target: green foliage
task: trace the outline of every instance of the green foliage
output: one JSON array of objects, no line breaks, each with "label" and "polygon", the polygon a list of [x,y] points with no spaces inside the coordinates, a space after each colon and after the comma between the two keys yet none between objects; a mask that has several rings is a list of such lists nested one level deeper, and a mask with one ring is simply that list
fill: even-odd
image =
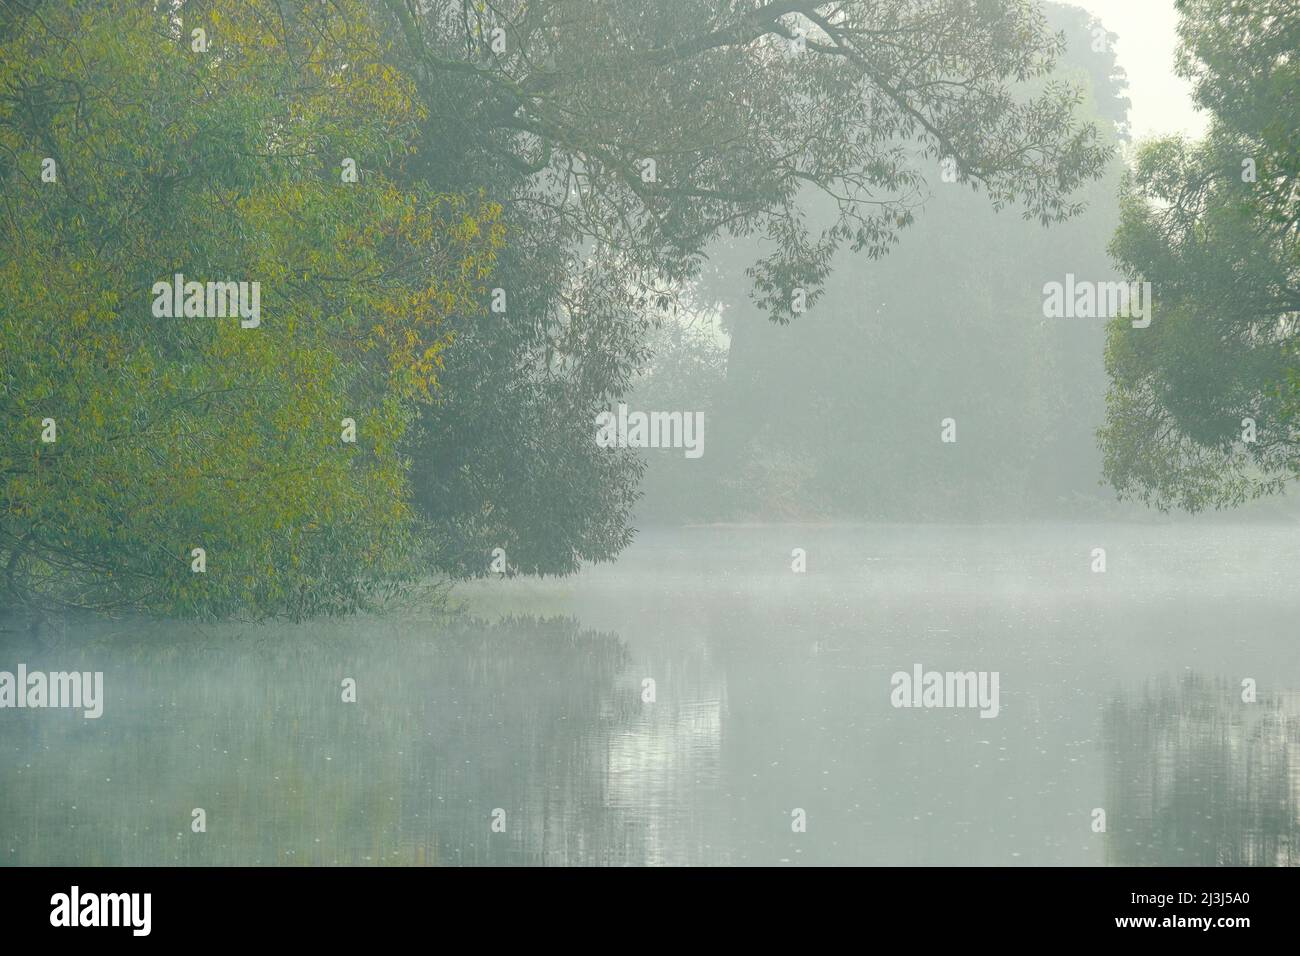
[{"label": "green foliage", "polygon": [[[498,208],[484,200],[398,185],[384,170],[407,159],[420,116],[406,79],[381,60],[380,40],[361,3],[290,5],[284,18],[265,18],[252,3],[185,5],[183,22],[146,6],[123,1],[47,4],[9,27],[0,46],[0,152],[5,182],[0,265],[0,567],[6,600],[36,606],[138,607],[181,615],[300,615],[351,610],[423,567],[401,444],[417,404],[430,399],[448,342],[445,320],[475,308],[501,236]],[[246,329],[234,318],[154,318],[150,286],[179,272],[197,281],[260,281],[262,326]],[[344,156],[366,171],[360,184],[339,181]],[[207,53],[192,52],[189,30],[202,24],[211,42]],[[191,548],[206,549],[207,572],[191,571]],[[57,162],[57,182],[39,180],[43,157]],[[345,416],[357,422],[357,443],[340,441]],[[57,420],[57,442],[40,441],[44,418]]]},{"label": "green foliage", "polygon": [[[834,263],[842,293],[906,234],[937,175],[940,157],[952,156],[983,207],[1016,203],[1030,220],[1069,219],[1082,209],[1075,192],[1105,171],[1111,140],[1078,114],[1080,79],[1107,93],[1116,75],[1113,55],[1094,55],[1085,76],[1052,71],[1063,44],[1032,0],[971,4],[967,0],[719,3],[703,0],[513,0],[481,5],[385,3],[398,60],[427,110],[417,174],[439,188],[463,193],[483,186],[501,202],[510,237],[492,280],[510,295],[507,313],[459,324],[436,405],[425,407],[412,449],[417,502],[437,535],[444,566],[453,573],[483,573],[491,547],[502,546],[519,569],[568,572],[582,560],[610,559],[626,544],[642,455],[594,447],[593,417],[635,387],[664,309],[710,271],[711,259],[726,242],[745,252],[726,293],[729,304],[756,300],[761,320],[791,321],[790,291],[801,285],[815,303]],[[739,501],[713,470],[726,453],[711,413],[704,459],[651,462],[642,519],[686,519]],[[797,460],[771,443],[727,459],[757,482]],[[799,408],[782,397],[806,371],[777,361],[763,372],[764,401]],[[791,338],[816,335],[810,315],[792,321]],[[662,351],[651,362],[650,380],[665,385]],[[818,339],[808,353],[854,354]],[[807,34],[803,53],[790,51],[796,28]],[[670,407],[696,407],[697,388]],[[728,389],[737,406],[752,401],[747,392]],[[653,180],[641,176],[646,158],[657,163]],[[1098,94],[1115,116],[1123,113],[1118,101]],[[810,195],[822,206],[819,217],[808,216]]]},{"label": "green foliage", "polygon": [[[509,0],[480,8],[433,3],[413,14],[401,0],[386,0],[423,102],[474,149],[488,168],[506,168],[529,176],[528,203],[541,205],[592,246],[590,255],[618,263],[627,284],[652,297],[668,284],[697,276],[707,244],[720,237],[762,237],[772,246],[749,265],[754,297],[774,320],[790,321],[790,289],[817,290],[842,247],[877,258],[891,249],[923,200],[926,172],[944,157],[956,158],[963,182],[979,186],[994,205],[1019,203],[1026,218],[1058,222],[1082,211],[1070,193],[1102,173],[1111,151],[1095,125],[1077,119],[1078,88],[1070,83],[1045,83],[1026,97],[1017,87],[1049,75],[1061,47],[1034,0],[875,0],[718,3],[708,0]],[[803,214],[801,192],[811,186],[833,202],[830,221],[810,223]],[[504,52],[491,51],[492,30],[504,30]],[[797,30],[806,38],[802,54],[791,51]],[[645,175],[645,160],[655,160],[655,176]]]},{"label": "green foliage", "polygon": [[[933,181],[924,211],[889,257],[867,265],[843,252],[834,262],[820,299],[788,326],[775,326],[742,299],[743,270],[756,248],[718,243],[699,295],[720,307],[731,341],[726,373],[711,395],[707,453],[696,462],[652,452],[648,480],[669,471],[677,483],[648,486],[642,513],[671,518],[669,500],[697,520],[1003,520],[1031,515],[1074,515],[1105,506],[1098,487],[1101,464],[1093,434],[1104,417],[1103,325],[1099,321],[1045,319],[1042,310],[1042,286],[1071,272],[1098,281],[1113,277],[1104,246],[1116,223],[1115,197],[1122,168],[1115,159],[1100,178],[1068,196],[1088,211],[1050,227],[990,209],[985,197],[959,182]],[[1126,103],[1112,54],[1092,50],[1093,18],[1075,8],[1044,6],[1047,23],[1067,41],[1053,73],[1039,81],[1045,87],[1078,83],[1093,94],[1078,106],[1078,121],[1096,123],[1105,146],[1120,138]],[[822,222],[835,215],[834,203],[810,188],[801,201],[810,222]],[[940,442],[940,422],[950,416],[957,422],[956,444]],[[673,408],[695,399],[689,389],[659,407]]]},{"label": "green foliage", "polygon": [[[1072,193],[1102,173],[1110,148],[1094,125],[1076,120],[1077,89],[1048,78],[1059,46],[1032,0],[722,4],[693,0],[516,0],[484,6],[448,3],[192,0],[156,7],[115,0],[0,1],[0,160],[5,186],[0,293],[2,384],[0,571],[7,601],[210,615],[343,612],[431,566],[458,575],[482,573],[495,546],[522,572],[565,573],[624,548],[642,464],[633,455],[594,446],[593,415],[630,388],[662,306],[700,276],[710,246],[721,238],[759,240],[746,289],[773,318],[785,321],[793,284],[815,299],[839,249],[881,257],[913,220],[938,157],[955,156],[964,182],[1040,221],[1068,219],[1081,209]],[[193,281],[260,281],[263,326],[243,330],[235,319],[154,319],[148,290],[179,271]],[[809,222],[802,207],[807,189],[820,192],[830,218]],[[505,314],[481,310],[487,285],[507,290]],[[340,418],[357,419],[358,444],[339,442]],[[343,158],[356,159],[362,182],[339,183]],[[59,442],[42,444],[39,422],[58,419]],[[192,547],[207,549],[208,572],[190,572]],[[44,157],[57,161],[58,183],[38,180]],[[789,53],[796,26],[808,33],[804,54]],[[190,31],[203,27],[211,47],[196,53]],[[658,177],[643,178],[643,160],[656,160]]]},{"label": "green foliage", "polygon": [[[1109,336],[1106,361],[1112,378],[1106,425],[1102,432],[1107,476],[1120,493],[1163,509],[1224,507],[1283,490],[1300,467],[1300,444],[1297,440],[1296,322],[1300,307],[1300,115],[1294,100],[1300,72],[1294,53],[1300,45],[1300,5],[1293,1],[1249,5],[1221,0],[1187,0],[1182,4],[1180,71],[1194,82],[1197,100],[1213,117],[1210,133],[1200,144],[1172,137],[1144,144],[1125,187],[1121,220],[1111,251],[1128,275],[1152,282],[1156,308],[1152,327],[1137,331],[1117,322]],[[1256,420],[1257,441],[1243,441],[1244,418]]]}]

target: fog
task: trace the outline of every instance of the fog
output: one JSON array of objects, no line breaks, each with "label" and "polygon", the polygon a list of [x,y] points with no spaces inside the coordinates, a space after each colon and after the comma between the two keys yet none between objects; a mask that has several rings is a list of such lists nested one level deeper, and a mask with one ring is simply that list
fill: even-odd
[{"label": "fog", "polygon": [[1300,863],[1300,656],[1294,652],[1298,415],[1295,52],[1299,18],[1247,12],[1223,26],[1208,3],[706,3],[688,0],[295,5],[276,23],[245,4],[113,6],[120,25],[39,3],[0,25],[4,205],[0,260],[0,476],[0,861],[7,865],[1293,866]]}]

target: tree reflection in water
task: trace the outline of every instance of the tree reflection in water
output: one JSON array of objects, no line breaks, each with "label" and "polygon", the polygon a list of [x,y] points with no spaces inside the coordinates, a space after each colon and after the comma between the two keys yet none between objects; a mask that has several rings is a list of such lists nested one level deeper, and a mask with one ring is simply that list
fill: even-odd
[{"label": "tree reflection in water", "polygon": [[1107,807],[1107,862],[1114,865],[1295,865],[1300,863],[1300,693],[1260,693],[1257,703],[1242,703],[1240,686],[1190,673],[1176,683],[1166,680],[1148,686],[1140,693],[1114,698],[1107,707],[1104,724]]}]

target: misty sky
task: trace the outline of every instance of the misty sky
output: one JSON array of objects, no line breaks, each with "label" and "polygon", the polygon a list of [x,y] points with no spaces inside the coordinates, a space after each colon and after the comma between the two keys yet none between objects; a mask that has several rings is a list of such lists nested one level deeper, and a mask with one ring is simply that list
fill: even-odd
[{"label": "misty sky", "polygon": [[1182,132],[1196,139],[1205,132],[1206,116],[1193,108],[1190,85],[1174,73],[1174,55],[1177,44],[1176,30],[1178,19],[1173,0],[1072,0],[1078,5],[1100,17],[1107,29],[1120,36],[1115,49],[1120,63],[1127,73],[1130,85],[1132,134],[1136,140],[1154,135]]}]

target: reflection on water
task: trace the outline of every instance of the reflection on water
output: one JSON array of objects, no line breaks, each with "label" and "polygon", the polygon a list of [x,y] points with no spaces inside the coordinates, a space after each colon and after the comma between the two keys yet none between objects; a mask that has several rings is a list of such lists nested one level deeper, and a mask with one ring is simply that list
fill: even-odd
[{"label": "reflection on water", "polygon": [[[462,589],[469,610],[445,620],[404,615],[301,626],[211,627],[146,622],[63,626],[39,635],[0,631],[0,669],[103,670],[105,715],[94,721],[68,711],[0,710],[0,860],[10,864],[974,864],[978,865],[1297,863],[1297,698],[1284,692],[1300,686],[1289,583],[1299,570],[1289,531],[1049,526],[1034,528],[703,528],[646,535],[621,561],[564,582],[494,581]],[[968,710],[893,709],[889,677],[919,661],[927,668],[999,671],[1002,709],[995,720]],[[1090,548],[1105,543],[1112,571],[1089,573]],[[1240,703],[1240,677],[1260,679],[1260,703]],[[790,573],[792,546],[808,549],[809,573]],[[1092,808],[1107,809],[1107,833],[1092,833]],[[207,833],[191,833],[191,810],[206,810]],[[356,680],[357,703],[342,702],[343,679]],[[806,812],[807,832],[792,831],[793,810]],[[496,810],[504,811],[504,833],[491,829]]]},{"label": "reflection on water", "polygon": [[[488,626],[466,621],[435,631],[410,624],[351,638],[345,626],[277,629],[256,643],[212,628],[210,640],[177,639],[159,647],[121,633],[92,642],[79,659],[107,670],[105,717],[88,721],[66,712],[18,711],[7,714],[4,744],[4,850],[15,863],[476,863],[561,862],[594,848],[611,855],[639,855],[637,834],[610,809],[601,787],[608,774],[608,738],[628,723],[633,701],[621,699],[614,680],[627,652],[614,636],[580,630],[572,620],[505,620]],[[69,667],[67,648],[28,656],[29,667]],[[491,835],[487,823],[494,809],[506,810],[506,836]],[[206,810],[208,832],[190,834],[191,810]],[[356,680],[356,704],[342,703],[344,677]]]},{"label": "reflection on water", "polygon": [[1105,716],[1109,821],[1108,846],[1110,862],[1122,865],[1300,865],[1300,695],[1284,694],[1250,703],[1241,701],[1242,687],[1189,674],[1176,685],[1165,682],[1138,695],[1112,701]]}]

